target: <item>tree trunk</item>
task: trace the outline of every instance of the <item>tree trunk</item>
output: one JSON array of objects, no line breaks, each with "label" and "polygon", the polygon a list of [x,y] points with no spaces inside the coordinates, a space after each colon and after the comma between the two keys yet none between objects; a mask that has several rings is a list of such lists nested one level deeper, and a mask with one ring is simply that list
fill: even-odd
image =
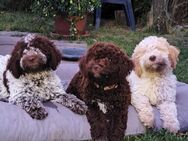
[{"label": "tree trunk", "polygon": [[172,24],[187,24],[188,22],[188,1],[186,0],[167,0],[168,2],[168,10],[170,17],[172,21]]},{"label": "tree trunk", "polygon": [[153,26],[156,32],[157,31],[158,33],[162,33],[163,34],[168,32],[167,27],[168,21],[165,10],[166,8],[166,0],[154,0],[152,1],[153,15]]},{"label": "tree trunk", "polygon": [[174,25],[186,25],[188,22],[188,0],[152,0],[151,10],[150,11],[148,17],[147,26],[150,27],[154,27],[155,31],[156,31],[159,33],[167,33],[172,31],[170,31]]}]

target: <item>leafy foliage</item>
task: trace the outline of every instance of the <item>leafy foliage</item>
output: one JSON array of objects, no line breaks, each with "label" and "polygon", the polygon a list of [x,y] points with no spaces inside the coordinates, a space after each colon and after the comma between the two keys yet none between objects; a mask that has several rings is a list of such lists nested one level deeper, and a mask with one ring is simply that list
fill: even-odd
[{"label": "leafy foliage", "polygon": [[83,16],[87,13],[93,10],[95,9],[93,8],[100,6],[100,1],[98,0],[35,0],[33,3],[31,8],[33,12],[37,13],[38,14],[43,14],[41,15],[47,17],[51,16],[49,17],[59,14],[57,15],[68,16]]},{"label": "leafy foliage", "polygon": [[140,12],[138,13],[143,14],[149,11],[151,7],[151,0],[133,0],[133,4],[135,11],[136,12]]},{"label": "leafy foliage", "polygon": [[77,16],[81,18],[79,20],[84,18],[85,15],[89,12],[93,11],[94,9],[95,8],[100,6],[100,0],[35,0],[31,7],[32,11],[37,14],[41,14],[42,17],[46,17],[47,18],[52,17],[56,15],[60,15],[66,18],[70,22],[71,28],[69,29],[70,31],[70,35],[74,37],[78,34],[76,27],[76,23],[78,20]]},{"label": "leafy foliage", "polygon": [[31,7],[32,0],[0,0],[0,10],[6,10],[17,11],[15,10],[24,11],[29,11],[30,9],[30,5]]},{"label": "leafy foliage", "polygon": [[143,23],[145,24],[147,17],[147,13],[150,11],[151,5],[152,0],[133,0],[132,2],[133,4],[135,16],[137,20],[137,23]]},{"label": "leafy foliage", "polygon": [[8,5],[9,2],[10,4],[10,0],[1,0],[0,3],[0,10],[6,10]]}]

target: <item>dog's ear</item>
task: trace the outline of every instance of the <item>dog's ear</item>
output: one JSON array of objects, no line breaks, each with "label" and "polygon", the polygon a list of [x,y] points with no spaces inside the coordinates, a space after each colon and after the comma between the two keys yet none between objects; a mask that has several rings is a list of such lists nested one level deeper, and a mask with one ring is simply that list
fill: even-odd
[{"label": "dog's ear", "polygon": [[20,66],[20,60],[22,56],[22,53],[26,45],[23,41],[19,41],[14,48],[11,54],[11,56],[8,62],[7,67],[6,69],[10,71],[13,75],[15,78],[19,78],[23,73],[23,71]]},{"label": "dog's ear", "polygon": [[127,63],[127,65],[129,73],[134,69],[134,64],[132,60],[128,58]]},{"label": "dog's ear", "polygon": [[139,76],[140,77],[142,73],[141,64],[140,66],[139,58],[134,57],[132,58],[134,66],[134,70],[138,77]]},{"label": "dog's ear", "polygon": [[137,50],[133,53],[132,58],[132,59],[134,66],[134,70],[138,77],[140,77],[142,73],[142,69],[140,63],[139,59],[140,61],[140,55],[144,54],[143,53],[142,51]]},{"label": "dog's ear", "polygon": [[50,50],[50,58],[48,64],[49,62],[49,67],[53,69],[51,70],[56,70],[57,67],[60,63],[62,59],[62,56],[60,52],[55,46],[52,42],[49,41],[48,45]]},{"label": "dog's ear", "polygon": [[178,57],[180,52],[179,48],[178,50],[175,46],[171,46],[171,44],[168,49],[169,49],[169,58],[171,62],[171,66],[174,70],[176,67],[176,63],[177,65]]},{"label": "dog's ear", "polygon": [[84,73],[86,69],[86,56],[82,56],[79,61],[79,67],[81,72]]},{"label": "dog's ear", "polygon": [[130,73],[133,69],[133,65],[134,67],[132,60],[130,59],[129,58],[126,54],[122,59],[121,57],[122,61],[122,64],[118,66],[121,67],[119,69],[119,73],[120,77],[126,76],[125,77],[130,74]]},{"label": "dog's ear", "polygon": [[140,77],[142,74],[142,68],[140,63],[140,59],[145,53],[145,49],[143,48],[138,44],[134,50],[132,57],[133,65],[134,63],[134,70],[138,77]]}]

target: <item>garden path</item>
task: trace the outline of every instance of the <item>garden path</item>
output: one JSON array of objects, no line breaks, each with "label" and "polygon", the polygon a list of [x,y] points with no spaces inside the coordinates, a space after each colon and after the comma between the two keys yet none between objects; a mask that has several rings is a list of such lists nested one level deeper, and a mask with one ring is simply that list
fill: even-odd
[{"label": "garden path", "polygon": [[[0,55],[6,54],[10,53],[17,41],[18,41],[24,36],[29,33],[25,32],[13,32],[1,31],[0,34]],[[64,48],[76,47],[79,48],[79,47],[86,48],[87,46],[88,45],[84,42],[71,41],[70,43],[70,41],[60,40],[52,40],[57,47],[58,48],[61,50]]]}]

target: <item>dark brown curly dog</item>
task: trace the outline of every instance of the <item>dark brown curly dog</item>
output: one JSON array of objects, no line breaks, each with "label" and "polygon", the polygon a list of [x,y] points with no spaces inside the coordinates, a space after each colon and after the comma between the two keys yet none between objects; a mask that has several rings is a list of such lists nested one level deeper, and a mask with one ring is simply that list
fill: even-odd
[{"label": "dark brown curly dog", "polygon": [[85,56],[81,58],[80,63],[80,70],[73,78],[67,89],[67,93],[72,93],[84,101],[88,107],[87,117],[89,122],[91,126],[91,135],[93,140],[97,141],[101,140],[106,141],[119,141],[123,140],[125,130],[127,126],[127,119],[128,107],[130,100],[130,89],[126,77],[130,72],[133,68],[133,64],[126,54],[125,54],[116,46],[110,43],[99,42],[95,44],[90,48]]}]

